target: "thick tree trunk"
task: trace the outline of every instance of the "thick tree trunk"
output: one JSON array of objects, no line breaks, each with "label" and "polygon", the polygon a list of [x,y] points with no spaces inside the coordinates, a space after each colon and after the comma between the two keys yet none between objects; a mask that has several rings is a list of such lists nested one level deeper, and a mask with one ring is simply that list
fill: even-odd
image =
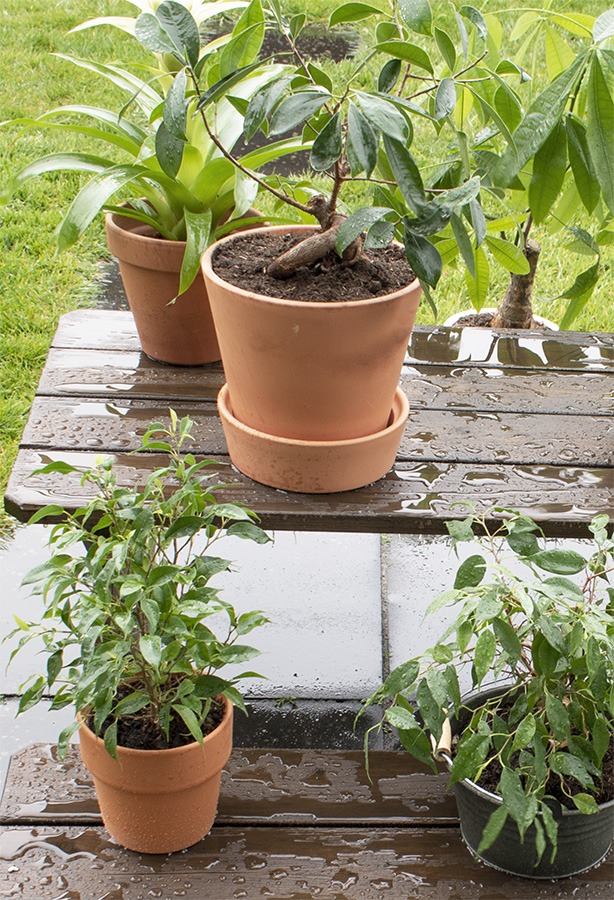
[{"label": "thick tree trunk", "polygon": [[530,268],[528,273],[523,275],[511,274],[507,291],[492,320],[492,327],[516,328],[521,329],[531,327],[533,318],[531,298],[537,264],[541,249],[539,243],[532,239],[527,239],[523,252],[529,263]]}]

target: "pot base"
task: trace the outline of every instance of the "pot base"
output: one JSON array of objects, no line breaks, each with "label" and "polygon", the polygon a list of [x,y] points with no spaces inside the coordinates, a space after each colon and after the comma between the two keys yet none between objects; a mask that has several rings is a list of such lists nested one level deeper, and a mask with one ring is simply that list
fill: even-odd
[{"label": "pot base", "polygon": [[231,460],[241,472],[259,483],[282,490],[306,493],[335,493],[362,487],[379,479],[392,468],[409,412],[409,403],[402,390],[397,387],[387,428],[371,435],[347,440],[327,441],[307,441],[290,439],[264,433],[243,424],[233,415],[228,385],[224,385],[218,394],[218,407]]}]

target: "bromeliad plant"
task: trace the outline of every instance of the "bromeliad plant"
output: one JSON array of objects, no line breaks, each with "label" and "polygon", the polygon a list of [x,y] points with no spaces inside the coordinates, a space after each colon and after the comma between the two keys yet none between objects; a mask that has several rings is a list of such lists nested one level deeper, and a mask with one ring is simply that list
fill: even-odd
[{"label": "bromeliad plant", "polygon": [[[228,561],[210,552],[225,534],[265,543],[270,539],[255,523],[256,515],[241,505],[218,503],[206,472],[210,460],[198,461],[182,449],[190,437],[191,420],[177,418],[172,409],[170,426],[152,422],[144,436],[141,449],[167,455],[167,463],[151,471],[141,490],[119,485],[110,457],[86,471],[61,463],[50,463],[42,472],[83,472],[83,483],[96,491],[86,505],[52,527],[49,542],[54,552],[49,561],[33,569],[25,580],[43,600],[46,608],[39,623],[26,622],[16,617],[18,627],[9,638],[20,637],[12,656],[33,639],[42,640],[47,658],[46,676],[32,676],[20,701],[20,714],[41,701],[45,692],[56,691],[50,708],[59,709],[71,705],[89,719],[91,729],[102,737],[110,755],[116,755],[119,723],[139,720],[164,747],[177,734],[202,742],[204,721],[217,697],[226,697],[242,710],[246,710],[236,683],[253,672],[222,678],[219,673],[226,665],[246,663],[259,652],[238,640],[269,620],[258,610],[239,615],[209,582],[214,576],[231,568]],[[80,724],[77,720],[63,731],[59,740],[60,754],[65,755],[69,740]],[[35,522],[62,512],[51,505],[36,514]],[[207,623],[216,616],[214,627]]]},{"label": "bromeliad plant", "polygon": [[[95,145],[91,151],[70,151],[46,155],[22,168],[3,192],[4,203],[34,176],[57,171],[74,171],[94,174],[78,193],[57,229],[57,243],[60,251],[74,244],[101,210],[120,213],[153,228],[154,233],[167,240],[188,241],[181,274],[180,293],[185,292],[197,275],[201,253],[210,242],[232,230],[261,220],[248,213],[254,195],[236,175],[234,167],[223,158],[207,131],[210,127],[224,146],[233,148],[242,131],[242,117],[224,93],[219,93],[214,119],[210,123],[194,113],[196,101],[195,84],[206,84],[242,68],[241,84],[233,88],[233,103],[244,102],[277,75],[279,67],[255,62],[264,35],[265,23],[260,3],[252,3],[229,34],[203,45],[198,25],[210,17],[248,4],[228,1],[195,4],[196,19],[185,5],[177,0],[166,0],[159,4],[144,2],[134,4],[146,10],[138,18],[106,17],[85,22],[80,28],[113,24],[130,33],[155,56],[142,77],[120,65],[100,63],[59,54],[63,59],[106,79],[128,95],[120,111],[75,104],[55,108],[34,119],[9,120],[2,125],[25,129],[51,129],[70,135],[75,133]],[[256,170],[271,160],[302,148],[301,140],[291,139],[242,155],[242,165]]]},{"label": "bromeliad plant", "polygon": [[[461,562],[453,587],[434,600],[426,613],[456,608],[459,614],[431,649],[396,668],[365,704],[389,703],[383,719],[397,729],[401,743],[414,757],[434,767],[433,748],[450,746],[450,716],[458,724],[452,742],[451,783],[469,780],[499,794],[502,800],[486,824],[478,854],[492,846],[508,818],[515,823],[521,838],[533,826],[539,862],[549,841],[554,859],[557,848],[557,820],[552,811],[552,803],[593,815],[613,787],[606,785],[606,753],[611,752],[614,717],[614,589],[610,584],[614,565],[614,542],[608,534],[608,516],[598,515],[589,526],[595,540],[592,554],[585,556],[570,549],[541,549],[539,527],[531,520],[511,510],[496,509],[491,512],[504,520],[489,528],[486,517],[476,516],[447,524],[454,548],[466,541],[486,548],[492,561],[478,551]],[[459,672],[470,668],[471,684],[478,693],[470,700],[460,697]],[[493,680],[501,691],[480,694]]]}]

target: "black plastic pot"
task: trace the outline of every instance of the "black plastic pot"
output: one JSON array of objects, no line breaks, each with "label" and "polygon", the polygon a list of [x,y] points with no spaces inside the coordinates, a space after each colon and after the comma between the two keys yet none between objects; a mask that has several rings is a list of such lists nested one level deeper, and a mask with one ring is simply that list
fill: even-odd
[{"label": "black plastic pot", "polygon": [[[562,809],[558,803],[552,811],[558,823],[558,851],[553,862],[550,862],[551,848],[547,847],[540,862],[536,865],[535,827],[528,829],[522,842],[515,822],[508,817],[499,836],[488,850],[478,853],[477,849],[489,817],[502,802],[499,796],[466,779],[454,785],[460,821],[461,835],[470,851],[488,865],[511,874],[533,879],[556,879],[575,875],[597,866],[605,857],[612,846],[614,831],[614,801],[602,804],[597,814],[587,815],[575,810]],[[462,699],[463,704],[471,709],[481,705],[486,699],[502,694],[499,686]],[[453,761],[445,752],[441,756],[449,770]],[[457,721],[451,720],[452,734],[458,725]]]}]

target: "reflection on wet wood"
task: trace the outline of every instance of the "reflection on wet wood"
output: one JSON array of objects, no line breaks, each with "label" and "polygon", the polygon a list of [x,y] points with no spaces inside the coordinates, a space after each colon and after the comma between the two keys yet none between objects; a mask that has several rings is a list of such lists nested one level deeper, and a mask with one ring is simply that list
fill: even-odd
[{"label": "reflection on wet wood", "polygon": [[33,745],[12,758],[3,804],[0,832],[0,895],[46,900],[141,900],[146,897],[184,897],[193,900],[224,900],[265,897],[287,900],[339,900],[375,900],[384,896],[393,900],[458,898],[475,900],[553,898],[609,898],[612,894],[612,869],[608,861],[589,873],[559,882],[533,882],[511,877],[476,862],[463,845],[454,815],[454,803],[439,777],[426,774],[402,753],[373,752],[371,785],[366,778],[359,752],[236,750],[224,776],[218,819],[209,835],[187,851],[163,856],[147,856],[125,851],[109,838],[92,808],[93,788],[74,751],[62,765],[49,745]]}]

